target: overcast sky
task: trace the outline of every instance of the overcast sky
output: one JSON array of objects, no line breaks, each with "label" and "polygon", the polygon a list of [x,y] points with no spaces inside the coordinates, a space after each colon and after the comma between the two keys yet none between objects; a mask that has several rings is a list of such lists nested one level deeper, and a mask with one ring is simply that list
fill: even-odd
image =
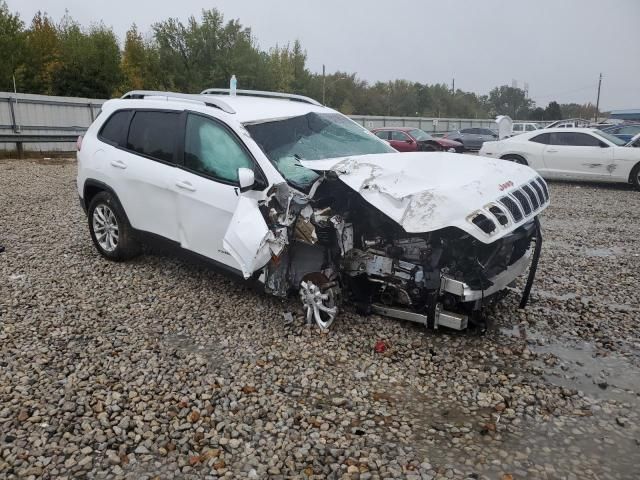
[{"label": "overcast sky", "polygon": [[72,17],[85,25],[100,21],[113,28],[121,39],[133,21],[145,32],[155,22],[171,17],[185,19],[192,14],[198,16],[203,8],[218,8],[227,19],[235,18],[250,28],[263,49],[299,39],[307,51],[310,70],[319,72],[325,63],[329,72],[337,70],[352,72],[370,82],[400,78],[427,83],[455,81],[456,88],[483,93],[498,85],[511,85],[514,79],[520,88],[528,82],[530,96],[542,107],[553,99],[562,103],[595,101],[599,72],[603,73],[601,109],[640,108],[640,0],[461,0],[455,1],[395,0],[391,1],[333,0],[312,1],[298,0],[219,0],[208,2],[197,0],[7,0],[10,10],[18,11],[27,25],[37,10],[45,10],[58,22],[67,8]]}]

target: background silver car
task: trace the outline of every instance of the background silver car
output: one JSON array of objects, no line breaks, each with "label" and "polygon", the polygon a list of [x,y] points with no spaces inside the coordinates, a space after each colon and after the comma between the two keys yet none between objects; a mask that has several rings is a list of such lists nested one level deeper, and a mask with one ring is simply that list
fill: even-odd
[{"label": "background silver car", "polygon": [[485,141],[493,141],[498,139],[498,133],[492,130],[485,128],[464,128],[466,129],[455,130],[444,135],[444,137],[461,143],[464,145],[465,150],[479,150]]}]

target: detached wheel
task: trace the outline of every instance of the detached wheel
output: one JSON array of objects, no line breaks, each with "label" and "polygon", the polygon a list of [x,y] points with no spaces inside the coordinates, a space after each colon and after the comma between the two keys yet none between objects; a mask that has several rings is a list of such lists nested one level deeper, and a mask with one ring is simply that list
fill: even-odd
[{"label": "detached wheel", "polygon": [[501,158],[501,159],[514,162],[523,165],[528,166],[528,164],[525,158],[519,155],[506,155],[502,157]]},{"label": "detached wheel", "polygon": [[133,231],[122,208],[113,195],[108,192],[100,192],[91,200],[88,211],[88,219],[90,234],[94,244],[99,253],[110,260],[117,261],[123,261],[137,256],[141,250],[134,236]]},{"label": "detached wheel", "polygon": [[630,176],[630,181],[636,190],[640,191],[640,163],[638,163],[633,169]]}]

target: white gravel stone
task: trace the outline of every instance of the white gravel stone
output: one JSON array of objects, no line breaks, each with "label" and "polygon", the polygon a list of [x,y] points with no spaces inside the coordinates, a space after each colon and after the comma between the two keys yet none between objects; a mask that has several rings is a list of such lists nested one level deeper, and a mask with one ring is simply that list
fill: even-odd
[{"label": "white gravel stone", "polygon": [[[374,316],[363,318],[347,306],[326,336],[304,325],[297,299],[278,299],[262,294],[167,245],[151,245],[141,257],[126,263],[106,262],[93,248],[75,189],[75,165],[69,161],[0,160],[0,244],[7,248],[0,256],[0,478],[347,478],[507,478],[637,478],[640,401],[640,318],[639,193],[620,186],[550,183],[552,205],[542,218],[545,237],[542,256],[529,307],[521,311],[514,293],[485,312],[491,325],[486,335],[425,330],[413,324]],[[379,338],[391,345],[383,356],[372,351]],[[283,320],[284,312],[291,312],[293,321]]]}]

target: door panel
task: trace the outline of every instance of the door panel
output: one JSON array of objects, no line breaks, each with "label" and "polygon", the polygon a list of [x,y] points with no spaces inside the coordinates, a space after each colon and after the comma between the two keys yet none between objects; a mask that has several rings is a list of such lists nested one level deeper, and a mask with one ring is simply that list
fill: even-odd
[{"label": "door panel", "polygon": [[253,272],[267,264],[271,258],[272,252],[269,244],[276,238],[268,228],[255,199],[242,195],[239,199],[234,213],[224,234],[223,243],[224,248],[239,266],[245,279],[250,277]]},{"label": "door panel", "polygon": [[[205,116],[189,113],[186,121],[185,132],[183,169],[177,169],[173,182],[173,187],[178,199],[178,221],[179,241],[183,247],[240,271],[241,266],[223,245],[223,239],[239,203],[240,195],[237,174],[238,168],[248,168],[255,171],[254,163],[247,150],[230,129],[221,123]],[[253,191],[243,195],[258,197],[262,193]]]},{"label": "door panel", "polygon": [[416,151],[416,146],[415,142],[411,143],[407,143],[407,140],[410,140],[410,137],[404,133],[399,131],[391,131],[390,139],[390,143],[392,147],[401,152]]},{"label": "door panel", "polygon": [[177,198],[177,218],[178,240],[182,247],[237,269],[241,269],[239,265],[223,246],[222,240],[238,204],[239,198],[239,188],[212,180],[185,170],[178,170],[174,177],[174,183],[173,188]]},{"label": "door panel", "polygon": [[601,148],[596,138],[584,133],[569,132],[551,133],[551,144],[546,146],[544,150],[544,163],[555,178],[570,178],[590,180],[603,179],[610,177],[610,169],[613,162],[613,148]]},{"label": "door panel", "polygon": [[120,200],[130,222],[133,228],[165,237],[171,240],[177,241],[177,230],[176,219],[177,215],[176,198],[172,185],[176,169],[175,167],[131,153],[111,147],[115,151],[109,155],[109,162],[106,167],[111,173],[113,187]]},{"label": "door panel", "polygon": [[107,169],[112,179],[112,185],[121,202],[131,224],[136,229],[156,234],[172,240],[177,240],[176,207],[176,197],[172,188],[173,178],[176,170],[175,163],[177,145],[180,134],[179,121],[181,112],[145,111],[136,111],[131,120],[125,145],[120,148],[109,145]]}]

